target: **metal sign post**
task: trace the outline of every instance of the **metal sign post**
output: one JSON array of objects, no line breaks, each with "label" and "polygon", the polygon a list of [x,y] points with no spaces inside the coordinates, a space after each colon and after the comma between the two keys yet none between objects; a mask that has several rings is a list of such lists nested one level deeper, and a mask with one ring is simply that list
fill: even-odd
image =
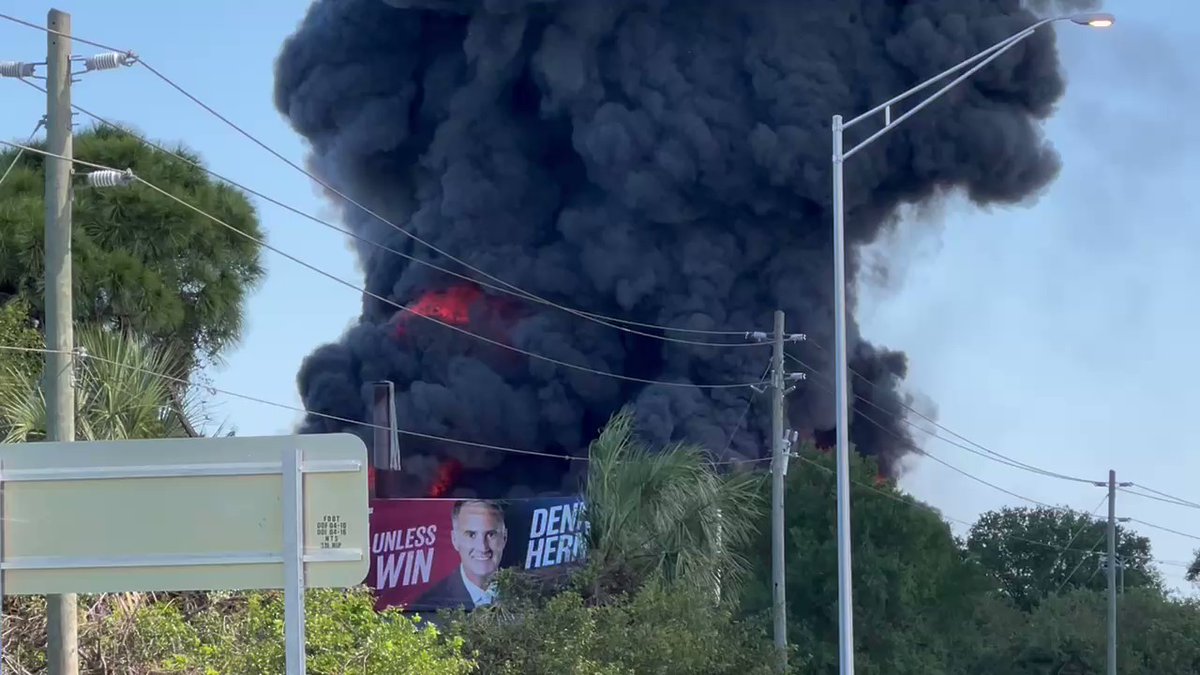
[{"label": "metal sign post", "polygon": [[296,449],[284,450],[282,463],[283,497],[283,519],[285,595],[285,650],[287,675],[303,675],[307,672],[305,644],[305,556],[306,552],[304,532],[304,480],[303,451]]}]

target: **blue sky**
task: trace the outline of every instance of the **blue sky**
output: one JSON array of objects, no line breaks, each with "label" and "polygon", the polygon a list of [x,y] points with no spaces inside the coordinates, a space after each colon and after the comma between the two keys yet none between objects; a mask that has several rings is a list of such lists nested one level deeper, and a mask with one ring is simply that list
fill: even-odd
[{"label": "blue sky", "polygon": [[[1200,80],[1186,59],[1187,45],[1200,37],[1200,4],[1176,0],[1115,0],[1104,5],[1119,16],[1116,29],[1100,33],[1064,24],[1058,32],[1069,81],[1068,93],[1046,131],[1063,156],[1064,173],[1036,202],[1020,207],[982,211],[958,199],[910,214],[892,239],[879,245],[895,263],[887,286],[866,284],[861,319],[871,340],[909,352],[913,393],[935,403],[940,423],[987,447],[1052,470],[1104,480],[1108,472],[1196,501],[1200,456],[1195,450],[1200,362],[1190,340],[1200,326],[1200,233],[1195,222],[1200,210],[1200,130],[1192,121],[1200,102]],[[274,58],[309,3],[295,0],[101,3],[60,1],[56,7],[72,13],[75,35],[134,50],[192,92],[288,157],[302,162],[305,148],[276,112],[271,99]],[[250,301],[245,341],[211,377],[219,388],[298,407],[294,379],[299,363],[316,345],[336,339],[358,313],[359,294],[269,253],[267,280]],[[249,142],[140,68],[90,74],[74,87],[75,102],[160,140],[184,140],[217,171],[314,214],[333,216],[307,179]],[[957,466],[1033,499],[1091,509],[1101,501],[1102,489],[1035,476],[979,458],[934,438],[925,439],[924,449]],[[272,243],[345,279],[362,280],[342,236],[263,203],[260,215]],[[972,520],[979,512],[1017,501],[928,461],[916,460],[901,484],[951,517]],[[229,421],[244,435],[290,433],[299,414],[226,396],[213,400],[214,422]],[[27,135],[45,108],[39,93],[14,81],[0,81],[0,137]],[[1194,511],[1122,494],[1118,513],[1200,536],[1200,521]],[[38,60],[45,52],[45,34],[0,21],[0,60]],[[1135,524],[1164,560],[1187,561],[1200,542]],[[0,0],[0,10],[42,24],[50,4],[34,0]],[[1165,566],[1169,580],[1179,581],[1183,570]],[[95,51],[79,44],[76,54]]]}]

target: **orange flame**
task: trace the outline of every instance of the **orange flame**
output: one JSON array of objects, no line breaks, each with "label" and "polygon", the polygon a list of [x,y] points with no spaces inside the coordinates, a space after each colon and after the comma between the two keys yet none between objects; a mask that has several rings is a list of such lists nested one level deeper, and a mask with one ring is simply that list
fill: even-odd
[{"label": "orange flame", "polygon": [[446,495],[454,485],[458,475],[462,469],[461,465],[457,460],[449,459],[439,467],[437,477],[430,489],[429,497],[442,497]]},{"label": "orange flame", "polygon": [[411,313],[421,316],[439,320],[456,325],[466,325],[470,320],[470,310],[472,305],[482,297],[482,292],[478,287],[471,285],[458,285],[442,291],[432,291],[422,296],[410,307]]},{"label": "orange flame", "polygon": [[477,286],[464,284],[439,291],[429,291],[408,306],[408,310],[401,318],[396,329],[397,336],[405,335],[407,324],[414,315],[428,318],[444,323],[457,326],[464,326],[470,323],[470,312],[473,305],[484,296],[482,292]]}]

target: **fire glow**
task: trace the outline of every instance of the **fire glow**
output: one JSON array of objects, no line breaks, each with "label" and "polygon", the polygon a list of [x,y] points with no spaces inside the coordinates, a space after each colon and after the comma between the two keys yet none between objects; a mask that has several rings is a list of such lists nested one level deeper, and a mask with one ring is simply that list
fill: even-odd
[{"label": "fire glow", "polygon": [[465,326],[470,324],[472,307],[483,298],[483,293],[477,286],[463,284],[440,291],[430,291],[421,296],[417,301],[408,306],[408,310],[398,323],[396,331],[398,336],[405,335],[408,322],[413,316],[417,316],[456,326]]},{"label": "fire glow", "polygon": [[461,470],[461,465],[456,459],[449,459],[438,468],[437,476],[433,484],[430,489],[428,496],[435,498],[445,496],[455,484],[457,477]]}]

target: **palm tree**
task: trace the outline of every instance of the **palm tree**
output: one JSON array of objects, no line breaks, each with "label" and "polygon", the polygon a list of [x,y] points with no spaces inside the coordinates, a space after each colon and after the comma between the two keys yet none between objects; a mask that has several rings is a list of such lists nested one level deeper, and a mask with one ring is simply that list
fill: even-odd
[{"label": "palm tree", "polygon": [[[93,441],[180,437],[187,436],[197,409],[195,398],[180,397],[178,385],[187,377],[187,361],[173,353],[169,347],[157,345],[135,336],[99,328],[87,328],[79,332],[77,341],[85,354],[76,360],[75,384],[77,440]],[[42,441],[46,434],[46,403],[40,381],[40,373],[6,364],[0,371],[0,442]]]},{"label": "palm tree", "polygon": [[[87,441],[144,439],[193,436],[191,419],[196,413],[196,399],[187,394],[188,359],[180,357],[163,342],[153,343],[136,336],[99,327],[80,330],[77,337],[84,354],[75,360],[76,440]],[[40,369],[30,368],[28,362],[10,360],[0,364],[0,442],[9,443],[40,441],[46,438],[47,418],[46,402],[41,384]],[[90,609],[98,615],[121,607],[129,615],[136,606],[155,600],[161,594],[120,593],[101,596]],[[99,652],[95,642],[97,633],[81,631],[83,662],[89,665]],[[162,598],[185,598],[193,594],[168,594]],[[90,615],[84,626],[99,625]],[[66,603],[75,602],[74,595],[66,595]]]},{"label": "palm tree", "polygon": [[590,459],[585,500],[590,528],[589,558],[601,577],[596,582],[618,591],[656,579],[669,583],[684,583],[731,598],[736,593],[749,566],[740,553],[753,537],[761,504],[760,475],[750,472],[719,473],[699,446],[681,443],[654,450],[636,437],[634,417],[626,408],[613,417],[589,448]]}]

